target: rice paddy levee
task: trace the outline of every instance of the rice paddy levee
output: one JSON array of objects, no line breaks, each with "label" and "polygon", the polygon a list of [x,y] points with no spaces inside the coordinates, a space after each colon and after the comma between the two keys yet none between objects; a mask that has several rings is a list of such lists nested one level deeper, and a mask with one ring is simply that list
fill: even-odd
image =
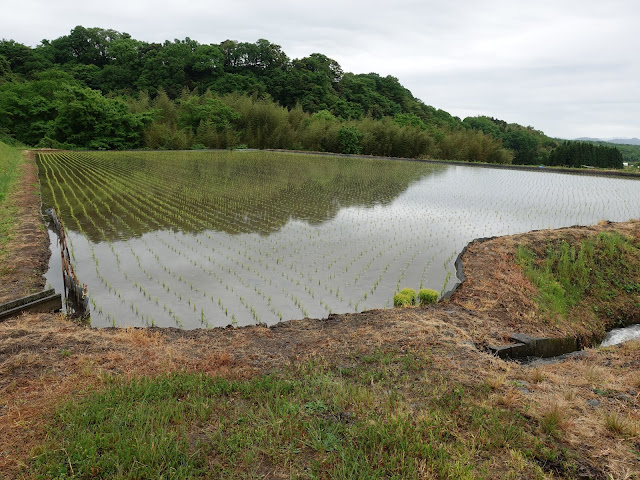
[{"label": "rice paddy levee", "polygon": [[[638,309],[640,221],[629,221],[505,236],[469,246],[462,258],[467,281],[446,301],[431,306],[372,310],[242,328],[187,329],[171,328],[90,328],[51,314],[26,315],[0,324],[0,471],[9,478],[171,477],[188,478],[290,477],[309,478],[389,477],[406,478],[634,478],[640,474],[638,458],[640,341],[603,349],[587,349],[582,357],[531,368],[488,355],[479,346],[506,341],[513,332],[544,336],[600,331]],[[151,207],[138,206],[104,218],[120,226],[124,240],[136,220],[151,222]],[[95,226],[80,219],[93,208],[85,196],[74,202],[71,192],[57,186],[58,199],[67,199],[85,233]],[[92,189],[114,211],[134,199],[125,192],[112,193],[94,183]],[[169,239],[191,259],[203,247],[178,233]],[[215,216],[205,195],[190,221],[194,226]],[[563,282],[589,270],[599,266],[578,293],[565,287]],[[337,276],[326,284],[343,294],[342,272],[350,256],[330,270]],[[398,258],[412,265],[412,244],[398,241]],[[98,228],[93,248],[116,246],[117,238],[102,239]],[[244,255],[227,251],[239,261],[226,266],[241,276]],[[560,300],[549,303],[543,293],[548,285]],[[255,254],[236,234],[234,247]],[[190,262],[168,266],[178,277]],[[140,269],[133,253],[119,261]],[[404,276],[400,287],[418,287],[419,282]],[[376,210],[393,203],[396,192],[384,203],[367,207]],[[350,269],[363,269],[359,250]],[[287,243],[276,258],[294,251],[297,247]],[[125,322],[137,315],[130,308],[122,313]],[[107,234],[99,214],[94,212],[92,219]],[[168,215],[176,205],[173,199],[162,208]],[[24,214],[40,220],[39,208]],[[456,171],[435,175],[442,182]],[[564,257],[582,268],[565,267]],[[283,190],[296,191],[293,178]],[[173,195],[192,195],[182,187]],[[397,287],[398,277],[393,275],[390,291]],[[406,213],[416,224],[415,209]],[[458,238],[451,226],[448,239]],[[524,215],[520,208],[509,219]],[[597,207],[582,203],[587,212]],[[608,270],[625,274],[610,277]]]},{"label": "rice paddy levee", "polygon": [[0,195],[0,303],[7,302],[42,290],[45,285],[43,275],[47,270],[50,254],[48,238],[40,212],[41,208],[40,187],[34,153],[26,153],[0,143]]}]

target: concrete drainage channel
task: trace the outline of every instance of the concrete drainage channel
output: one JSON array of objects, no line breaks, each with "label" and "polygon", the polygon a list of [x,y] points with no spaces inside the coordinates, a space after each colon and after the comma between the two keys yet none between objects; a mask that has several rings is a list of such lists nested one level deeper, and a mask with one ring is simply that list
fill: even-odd
[{"label": "concrete drainage channel", "polygon": [[62,300],[60,294],[55,294],[55,290],[51,289],[8,302],[0,305],[0,321],[28,312],[33,313],[59,312],[62,308]]},{"label": "concrete drainage channel", "polygon": [[[516,360],[533,366],[546,363],[550,363],[581,355],[587,344],[583,344],[579,338],[570,337],[558,338],[537,338],[522,334],[512,334],[509,339],[515,343],[503,346],[488,346],[485,350],[498,357],[507,360]],[[613,329],[608,332],[605,338],[599,345],[603,347],[618,345],[627,341],[640,338],[640,324],[632,324],[626,327]]]},{"label": "concrete drainage channel", "polygon": [[512,334],[509,339],[515,343],[504,346],[487,346],[488,350],[493,354],[503,359],[517,359],[544,358],[559,357],[566,354],[582,350],[585,347],[580,340],[574,337],[554,338],[537,338],[522,334]]}]

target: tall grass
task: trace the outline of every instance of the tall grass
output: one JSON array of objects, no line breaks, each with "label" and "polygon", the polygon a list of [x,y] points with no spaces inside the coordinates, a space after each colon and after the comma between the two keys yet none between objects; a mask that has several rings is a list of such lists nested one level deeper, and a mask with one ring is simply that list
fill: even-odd
[{"label": "tall grass", "polygon": [[11,184],[16,175],[16,170],[21,158],[21,151],[16,148],[9,146],[4,143],[0,142],[0,206],[5,202]]}]

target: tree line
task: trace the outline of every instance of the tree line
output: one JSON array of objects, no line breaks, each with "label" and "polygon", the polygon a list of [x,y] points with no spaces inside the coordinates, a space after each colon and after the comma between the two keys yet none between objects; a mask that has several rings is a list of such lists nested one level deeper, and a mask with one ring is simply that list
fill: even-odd
[{"label": "tree line", "polygon": [[620,144],[614,144],[610,142],[602,141],[584,140],[585,142],[595,144],[593,145],[607,146],[609,147],[614,146],[622,154],[624,162],[635,163],[640,163],[640,145]]},{"label": "tree line", "polygon": [[393,76],[345,73],[336,61],[318,52],[300,59],[290,59],[279,46],[263,39],[253,43],[227,40],[218,44],[202,44],[189,38],[154,44],[134,39],[128,34],[113,30],[78,26],[68,34],[52,40],[43,40],[35,49],[11,40],[0,40],[0,136],[30,145],[112,149],[135,148],[225,148],[241,145],[258,148],[280,148],[407,157],[421,157],[502,163],[545,164],[557,142],[534,129],[486,117],[472,117],[462,120],[417,99]]},{"label": "tree line", "polygon": [[621,152],[615,147],[606,146],[583,142],[565,142],[561,145],[552,151],[549,160],[549,165],[555,166],[584,167],[611,168],[616,169],[623,168],[623,157]]}]

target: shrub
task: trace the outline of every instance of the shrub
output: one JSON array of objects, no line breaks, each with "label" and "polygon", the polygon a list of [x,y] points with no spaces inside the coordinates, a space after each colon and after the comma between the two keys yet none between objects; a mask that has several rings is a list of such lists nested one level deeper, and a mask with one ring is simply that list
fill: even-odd
[{"label": "shrub", "polygon": [[362,135],[355,126],[342,126],[338,132],[338,139],[340,146],[340,153],[349,154],[360,154],[362,149],[360,142]]},{"label": "shrub", "polygon": [[430,289],[419,289],[418,295],[419,301],[421,305],[425,305],[429,304],[436,303],[438,299],[438,292],[434,290]]}]

